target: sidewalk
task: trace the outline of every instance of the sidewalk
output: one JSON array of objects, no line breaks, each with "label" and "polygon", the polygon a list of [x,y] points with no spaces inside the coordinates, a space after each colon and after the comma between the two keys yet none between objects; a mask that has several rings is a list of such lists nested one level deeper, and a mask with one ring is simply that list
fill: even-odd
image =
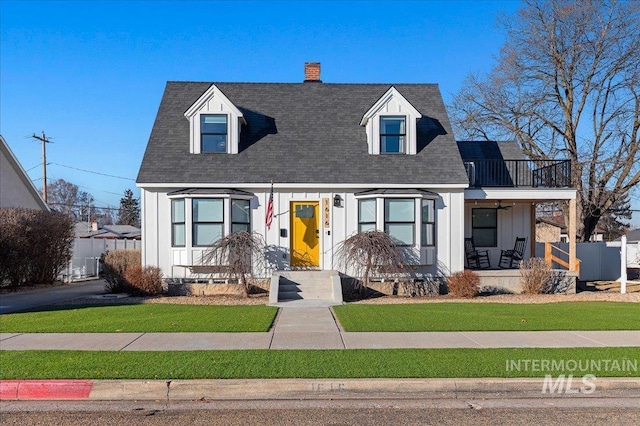
[{"label": "sidewalk", "polygon": [[[593,347],[640,346],[640,331],[457,332],[377,333],[343,332],[329,307],[284,306],[279,312],[271,331],[259,333],[0,333],[0,350],[164,351],[270,349],[355,349],[422,348]],[[456,399],[479,395],[483,398],[503,398],[544,397],[545,378],[535,379],[282,379],[260,380],[226,379],[212,380],[0,380],[0,401],[27,400],[135,400],[146,401],[221,400],[279,400],[390,399],[417,398]],[[563,390],[564,378],[560,385],[560,395],[545,395],[550,397],[618,398],[622,405],[630,401],[633,407],[640,395],[640,378],[596,378],[593,384],[593,393],[584,394],[582,388]]]},{"label": "sidewalk", "polygon": [[15,333],[0,333],[0,349],[5,350],[75,350],[110,351],[168,351],[213,350],[278,349],[375,349],[398,348],[504,348],[523,347],[540,348],[599,347],[625,347],[640,346],[640,331],[535,331],[515,332],[511,331],[491,332],[347,332],[341,330],[330,309],[326,307],[286,307],[281,309],[271,331],[260,333],[33,333],[29,334]]}]

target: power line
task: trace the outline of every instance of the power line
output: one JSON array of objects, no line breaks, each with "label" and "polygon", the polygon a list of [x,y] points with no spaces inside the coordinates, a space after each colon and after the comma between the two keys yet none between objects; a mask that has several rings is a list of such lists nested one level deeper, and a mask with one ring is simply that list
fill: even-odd
[{"label": "power line", "polygon": [[36,168],[37,167],[41,166],[42,163],[38,163],[38,164],[26,170],[26,172],[28,172]]},{"label": "power line", "polygon": [[102,207],[89,204],[79,205],[73,205],[62,203],[49,203],[50,206],[59,206],[70,207],[75,208],[90,209],[113,210],[120,210],[120,208],[116,207]]},{"label": "power line", "polygon": [[126,177],[124,177],[108,174],[92,171],[79,168],[65,165],[58,163],[52,162],[51,164],[67,168],[85,172],[103,176],[121,179],[126,180],[135,181],[135,179]]}]

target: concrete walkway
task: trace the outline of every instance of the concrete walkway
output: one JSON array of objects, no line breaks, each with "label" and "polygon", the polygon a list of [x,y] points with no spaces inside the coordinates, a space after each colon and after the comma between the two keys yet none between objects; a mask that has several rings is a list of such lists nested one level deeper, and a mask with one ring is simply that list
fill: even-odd
[{"label": "concrete walkway", "polygon": [[640,346],[640,331],[535,331],[515,332],[511,331],[497,332],[345,332],[341,330],[330,308],[293,306],[280,309],[273,328],[270,332],[256,333],[31,333],[0,333],[0,350],[63,350],[146,351],[276,349],[373,349],[396,348],[486,348],[541,347],[556,348],[579,347],[623,347]]}]

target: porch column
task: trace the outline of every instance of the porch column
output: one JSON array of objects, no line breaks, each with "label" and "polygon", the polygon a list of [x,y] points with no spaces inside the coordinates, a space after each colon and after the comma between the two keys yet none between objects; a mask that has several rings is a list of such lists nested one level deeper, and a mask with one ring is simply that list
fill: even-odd
[{"label": "porch column", "polygon": [[579,266],[577,261],[576,250],[577,217],[576,216],[577,211],[576,206],[576,199],[570,199],[569,202],[568,228],[569,244],[569,271],[579,272]]},{"label": "porch column", "polygon": [[537,239],[536,228],[536,212],[537,204],[533,201],[530,206],[530,257],[536,257],[536,243]]}]

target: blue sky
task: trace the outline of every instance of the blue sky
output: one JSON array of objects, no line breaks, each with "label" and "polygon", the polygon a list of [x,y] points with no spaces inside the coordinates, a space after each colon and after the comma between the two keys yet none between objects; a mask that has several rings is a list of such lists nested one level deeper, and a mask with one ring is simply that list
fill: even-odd
[{"label": "blue sky", "polygon": [[48,180],[63,178],[95,196],[97,206],[117,206],[125,190],[130,187],[138,197],[135,179],[166,81],[302,82],[304,62],[317,61],[322,63],[322,81],[337,83],[438,83],[446,102],[451,99],[469,73],[489,71],[505,37],[495,22],[498,15],[516,12],[519,1],[269,1],[132,1],[25,1],[3,0],[0,4],[0,132],[38,188],[42,182],[41,145],[28,136],[43,131],[55,142],[47,146]]}]

